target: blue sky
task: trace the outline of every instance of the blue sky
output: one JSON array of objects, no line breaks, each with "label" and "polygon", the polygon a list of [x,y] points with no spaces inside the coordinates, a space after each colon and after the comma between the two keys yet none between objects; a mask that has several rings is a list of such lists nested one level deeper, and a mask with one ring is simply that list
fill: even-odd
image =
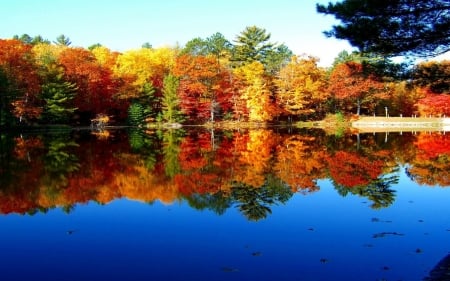
[{"label": "blue sky", "polygon": [[87,47],[95,43],[99,43],[115,51],[123,51],[140,48],[143,43],[149,42],[153,47],[183,45],[189,40],[197,37],[206,38],[217,32],[222,33],[230,42],[247,26],[255,25],[264,29],[272,35],[271,41],[285,44],[297,55],[305,54],[317,56],[321,60],[320,65],[329,66],[341,50],[353,50],[346,41],[326,38],[321,31],[327,30],[336,22],[333,17],[315,13],[315,4],[330,2],[321,0],[282,0],[272,1],[248,0],[90,0],[0,0],[0,38],[10,38],[16,34],[20,35],[26,33],[31,36],[40,35],[52,41],[62,33],[70,38],[73,46]]}]

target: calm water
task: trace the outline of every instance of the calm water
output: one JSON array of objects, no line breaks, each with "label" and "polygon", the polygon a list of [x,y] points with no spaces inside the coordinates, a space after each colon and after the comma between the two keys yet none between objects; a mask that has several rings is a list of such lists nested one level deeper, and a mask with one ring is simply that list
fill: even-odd
[{"label": "calm water", "polygon": [[450,251],[450,134],[434,133],[372,134],[340,136],[327,135],[323,132],[281,129],[265,130],[215,131],[186,129],[174,131],[115,131],[92,133],[88,131],[72,131],[60,133],[1,134],[0,164],[0,280],[423,280]]}]

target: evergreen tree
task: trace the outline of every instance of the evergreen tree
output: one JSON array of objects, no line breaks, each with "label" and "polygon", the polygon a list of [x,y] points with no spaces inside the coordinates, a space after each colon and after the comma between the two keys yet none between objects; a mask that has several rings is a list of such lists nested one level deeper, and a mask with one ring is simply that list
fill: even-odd
[{"label": "evergreen tree", "polygon": [[332,15],[342,23],[334,26],[324,34],[328,36],[348,40],[352,46],[357,47],[361,52],[370,53],[375,53],[386,56],[410,55],[433,56],[446,52],[450,50],[450,4],[448,0],[401,0],[395,1],[385,0],[381,1],[367,0],[344,0],[335,4],[331,3],[327,5],[317,4],[317,12]]},{"label": "evergreen tree", "polygon": [[162,119],[167,122],[171,123],[178,122],[182,122],[182,114],[179,108],[179,102],[180,104],[179,98],[177,94],[177,90],[179,85],[179,82],[177,78],[171,74],[168,74],[164,79],[163,85],[162,109],[163,107],[162,114]]}]

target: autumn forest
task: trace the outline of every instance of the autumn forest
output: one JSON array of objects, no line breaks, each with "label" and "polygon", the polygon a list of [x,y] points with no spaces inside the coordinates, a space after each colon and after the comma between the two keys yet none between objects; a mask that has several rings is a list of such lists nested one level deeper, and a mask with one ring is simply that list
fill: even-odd
[{"label": "autumn forest", "polygon": [[88,49],[72,46],[69,38],[61,34],[53,43],[39,36],[32,37],[26,34],[9,39],[0,39],[0,126],[7,127],[62,124],[75,125],[89,125],[91,120],[99,116],[106,116],[112,124],[142,125],[155,122],[162,123],[199,124],[218,121],[251,122],[280,122],[322,119],[329,114],[384,115],[387,106],[391,116],[450,116],[450,61],[432,61],[411,65],[394,63],[386,58],[369,54],[341,52],[332,66],[326,68],[318,66],[319,58],[303,55],[294,55],[287,45],[272,42],[267,30],[254,26],[247,27],[231,41],[218,32],[207,38],[194,38],[181,47],[166,47],[154,48],[147,42],[142,48],[119,53],[99,44],[92,45]]}]

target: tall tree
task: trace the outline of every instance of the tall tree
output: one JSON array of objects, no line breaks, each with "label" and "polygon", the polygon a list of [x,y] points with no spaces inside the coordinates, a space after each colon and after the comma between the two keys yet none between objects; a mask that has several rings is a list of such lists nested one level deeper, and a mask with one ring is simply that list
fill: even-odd
[{"label": "tall tree", "polygon": [[320,104],[324,102],[327,97],[324,93],[325,85],[325,71],[317,66],[317,59],[313,57],[302,58],[294,56],[289,64],[282,68],[275,82],[277,86],[277,101],[280,107],[287,113],[291,115],[310,114],[320,110]]},{"label": "tall tree", "polygon": [[275,44],[270,42],[269,41],[271,36],[269,32],[268,34],[265,29],[254,26],[249,26],[236,37],[235,42],[236,43],[232,60],[237,62],[240,64],[245,64],[250,63],[254,61],[258,61],[264,63],[266,59],[267,53],[274,48]]},{"label": "tall tree", "polygon": [[63,34],[59,35],[56,39],[57,40],[53,42],[56,44],[62,46],[67,46],[71,45],[72,42],[71,42],[69,37],[67,37]]},{"label": "tall tree", "polygon": [[450,5],[449,0],[397,0],[393,1],[387,0],[378,1],[370,0],[344,0],[337,3],[320,4],[316,5],[317,12],[330,15],[341,21],[341,24],[333,26],[331,30],[324,33],[329,37],[334,37],[347,40],[362,52],[372,52],[387,56],[409,55],[430,56],[441,54],[450,50]]},{"label": "tall tree", "polygon": [[162,92],[163,92],[162,103],[162,119],[167,122],[171,123],[178,122],[182,120],[181,112],[179,108],[180,101],[177,93],[179,82],[177,78],[171,74],[168,74],[164,79],[163,85],[164,84]]},{"label": "tall tree", "polygon": [[[38,96],[40,89],[40,80],[36,70],[36,65],[33,57],[32,46],[24,43],[18,40],[0,40],[0,70],[3,82],[3,87],[5,91],[2,95],[0,107],[3,112],[9,112],[13,115],[18,118],[19,122],[26,121],[30,121],[39,117],[42,111]],[[6,117],[6,115],[2,113],[3,117]]]},{"label": "tall tree", "polygon": [[255,60],[254,62],[244,65],[234,70],[235,77],[242,86],[240,90],[240,99],[245,101],[248,112],[248,117],[250,121],[255,121],[262,122],[271,120],[274,117],[276,109],[274,105],[274,100],[269,86],[269,82],[265,74],[263,64]]},{"label": "tall tree", "polygon": [[212,57],[204,56],[183,55],[177,58],[175,66],[173,70],[173,74],[180,79],[180,83],[178,91],[180,96],[181,101],[180,106],[182,111],[193,121],[205,121],[207,120],[214,121],[214,116],[217,105],[216,100],[217,96],[215,90],[219,76],[217,72],[217,61]]}]

